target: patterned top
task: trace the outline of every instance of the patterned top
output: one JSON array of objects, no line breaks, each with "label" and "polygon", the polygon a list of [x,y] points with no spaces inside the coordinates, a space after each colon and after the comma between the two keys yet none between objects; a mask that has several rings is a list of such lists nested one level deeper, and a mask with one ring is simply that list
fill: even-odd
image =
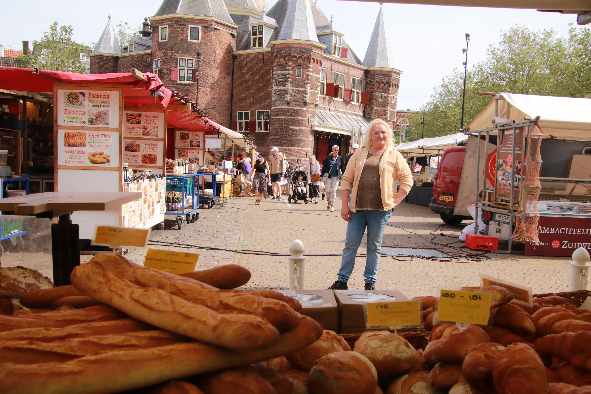
[{"label": "patterned top", "polygon": [[357,201],[357,210],[383,210],[383,205],[381,197],[379,170],[379,164],[383,154],[372,154],[369,151],[362,171],[360,176],[359,183],[362,187],[358,188]]}]

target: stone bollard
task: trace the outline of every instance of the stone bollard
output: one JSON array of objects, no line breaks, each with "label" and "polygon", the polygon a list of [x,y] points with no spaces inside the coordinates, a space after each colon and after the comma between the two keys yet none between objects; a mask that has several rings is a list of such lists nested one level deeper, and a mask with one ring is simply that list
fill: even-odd
[{"label": "stone bollard", "polygon": [[570,289],[571,291],[582,290],[586,290],[588,281],[588,271],[590,266],[589,264],[590,256],[586,249],[581,247],[573,252],[572,257],[573,261],[571,263],[571,276]]},{"label": "stone bollard", "polygon": [[305,250],[304,246],[302,242],[298,240],[294,240],[291,244],[289,250],[291,256],[289,258],[289,288],[292,290],[305,290],[305,265],[306,257],[303,255]]}]

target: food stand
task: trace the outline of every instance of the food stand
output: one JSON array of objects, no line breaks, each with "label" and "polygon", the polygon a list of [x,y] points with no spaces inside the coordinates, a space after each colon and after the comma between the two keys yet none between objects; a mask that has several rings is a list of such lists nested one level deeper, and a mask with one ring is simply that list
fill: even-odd
[{"label": "food stand", "polygon": [[[477,144],[476,151],[477,157],[486,159],[476,161],[476,188],[471,186],[473,196],[488,222],[488,235],[507,242],[506,252],[512,252],[514,242],[524,244],[526,255],[570,256],[579,246],[591,251],[591,245],[588,241],[591,230],[591,200],[589,189],[591,182],[591,157],[587,153],[591,144],[591,99],[523,95],[503,93],[497,95],[470,125],[468,133],[475,135],[485,144]],[[491,137],[497,149],[489,152]]]}]

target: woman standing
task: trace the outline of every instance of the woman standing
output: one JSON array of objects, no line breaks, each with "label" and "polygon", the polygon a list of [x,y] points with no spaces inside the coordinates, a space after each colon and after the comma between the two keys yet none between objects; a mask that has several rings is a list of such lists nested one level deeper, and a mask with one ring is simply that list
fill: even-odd
[{"label": "woman standing", "polygon": [[[348,289],[347,282],[353,270],[358,248],[367,227],[367,254],[364,274],[365,282],[365,290],[374,290],[380,257],[382,238],[385,227],[395,207],[404,199],[412,187],[413,183],[411,170],[403,157],[393,146],[392,132],[388,124],[379,118],[369,124],[367,135],[368,146],[357,150],[350,159],[342,179],[341,190],[342,203],[341,217],[348,222],[346,234],[345,246],[343,250],[341,266],[335,282],[329,289]],[[398,181],[400,188],[396,191]],[[349,193],[351,200],[349,204]]]},{"label": "woman standing", "polygon": [[264,154],[260,153],[258,158],[254,166],[253,188],[255,191],[255,205],[260,205],[263,196],[267,191],[267,183],[269,179],[270,181],[269,174],[268,165],[264,158]]},{"label": "woman standing", "polygon": [[309,162],[305,165],[304,170],[307,175],[307,179],[309,186],[309,198],[313,203],[318,204],[319,192],[319,186],[322,182],[320,172],[321,174],[321,170],[320,163],[316,159],[314,155],[310,155]]}]

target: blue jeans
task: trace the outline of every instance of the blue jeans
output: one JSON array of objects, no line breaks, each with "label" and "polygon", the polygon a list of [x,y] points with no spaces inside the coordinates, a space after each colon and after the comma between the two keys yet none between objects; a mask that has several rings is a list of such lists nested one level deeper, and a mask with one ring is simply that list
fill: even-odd
[{"label": "blue jeans", "polygon": [[392,214],[392,210],[387,211],[373,210],[359,210],[356,212],[351,212],[350,220],[347,227],[345,246],[343,250],[341,267],[338,273],[338,280],[347,282],[354,268],[356,255],[367,227],[367,253],[364,277],[366,283],[375,283],[377,279],[377,275],[381,251],[382,238],[387,222]]}]

